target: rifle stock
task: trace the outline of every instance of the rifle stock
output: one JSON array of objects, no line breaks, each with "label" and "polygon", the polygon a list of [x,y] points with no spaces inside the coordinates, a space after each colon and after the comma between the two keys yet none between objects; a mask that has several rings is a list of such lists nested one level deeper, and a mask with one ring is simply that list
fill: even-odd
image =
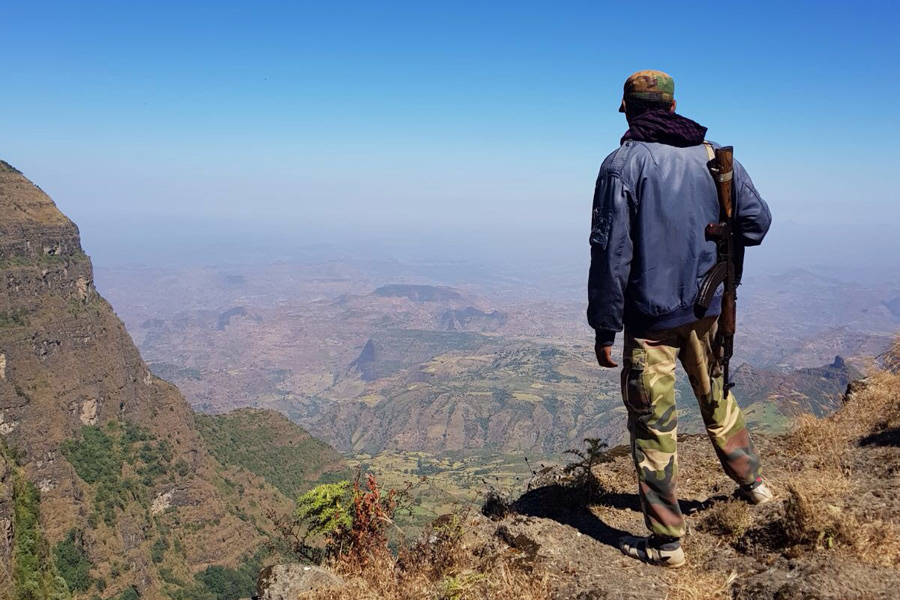
[{"label": "rifle stock", "polygon": [[[733,147],[729,146],[714,150],[714,157],[706,164],[715,182],[720,210],[719,222],[709,224],[706,229],[706,238],[716,243],[717,251],[717,262],[707,275],[700,290],[716,290],[720,277],[724,286],[721,310],[718,322],[718,334],[724,378],[724,393],[727,398],[731,386],[729,368],[733,352],[733,340],[736,330],[736,277],[733,235],[734,231],[733,176]],[[706,293],[698,301],[698,310],[708,308],[711,294]],[[707,306],[702,306],[701,302],[705,302]]]},{"label": "rifle stock", "polygon": [[733,146],[728,146],[715,150],[714,157],[707,165],[715,181],[721,211],[720,220],[730,220],[733,216],[732,194],[733,174]]}]

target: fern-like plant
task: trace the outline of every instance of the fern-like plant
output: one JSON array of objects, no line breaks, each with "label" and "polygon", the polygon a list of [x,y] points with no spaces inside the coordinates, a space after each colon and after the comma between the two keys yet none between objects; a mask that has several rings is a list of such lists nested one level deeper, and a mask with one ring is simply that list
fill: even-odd
[{"label": "fern-like plant", "polygon": [[337,483],[321,484],[297,498],[295,516],[300,523],[306,524],[309,535],[330,535],[336,530],[342,527],[350,527],[352,518],[349,509],[351,502],[351,487],[349,482],[344,481]]},{"label": "fern-like plant", "polygon": [[336,531],[348,529],[352,518],[350,508],[352,498],[350,483],[346,481],[335,483],[321,484],[297,498],[295,510],[292,515],[279,515],[272,509],[267,510],[267,515],[274,523],[281,536],[274,545],[281,551],[289,551],[297,555],[302,561],[317,564],[322,562],[326,555],[326,546]]}]

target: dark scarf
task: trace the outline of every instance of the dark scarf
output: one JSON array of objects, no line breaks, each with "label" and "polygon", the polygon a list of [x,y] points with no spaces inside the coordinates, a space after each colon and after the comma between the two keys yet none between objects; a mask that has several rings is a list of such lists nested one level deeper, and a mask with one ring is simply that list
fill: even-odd
[{"label": "dark scarf", "polygon": [[642,114],[632,119],[629,124],[629,128],[621,139],[621,143],[630,140],[645,142],[656,142],[677,147],[687,147],[699,145],[704,141],[707,128],[700,125],[694,121],[673,112],[658,110],[654,110]]}]

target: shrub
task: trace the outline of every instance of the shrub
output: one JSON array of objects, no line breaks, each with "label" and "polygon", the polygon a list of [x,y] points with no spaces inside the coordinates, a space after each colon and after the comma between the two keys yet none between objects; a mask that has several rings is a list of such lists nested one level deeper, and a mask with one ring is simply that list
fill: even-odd
[{"label": "shrub", "polygon": [[399,565],[403,570],[425,574],[432,580],[440,580],[448,574],[455,573],[465,559],[463,539],[466,533],[464,525],[471,513],[467,510],[459,514],[446,514],[437,518],[414,544],[400,549]]},{"label": "shrub", "polygon": [[174,465],[175,472],[182,477],[186,476],[190,471],[189,465],[185,460],[179,459]]},{"label": "shrub", "polygon": [[82,432],[82,437],[81,441],[67,440],[61,444],[61,449],[65,457],[72,465],[81,479],[90,484],[116,481],[120,475],[123,462],[120,454],[115,447],[114,439],[99,427],[83,427]]},{"label": "shrub", "polygon": [[168,541],[163,537],[158,537],[151,547],[151,559],[154,563],[158,564],[163,561],[165,553],[169,547]]},{"label": "shrub", "polygon": [[299,497],[297,501],[295,514],[298,521],[307,524],[309,535],[328,535],[341,527],[348,527],[351,523],[351,518],[349,510],[351,488],[349,482],[344,481],[336,484],[326,484],[320,485]]},{"label": "shrub", "polygon": [[361,568],[377,557],[389,552],[387,535],[390,527],[395,526],[393,520],[402,492],[392,489],[383,494],[374,475],[368,474],[363,485],[362,475],[358,474],[352,486],[347,482],[320,485],[299,497],[294,517],[286,522],[273,519],[293,552],[297,553],[302,559],[319,563],[326,557],[331,557],[353,568]]},{"label": "shrub", "polygon": [[7,328],[19,327],[28,325],[28,317],[27,319],[28,312],[24,309],[13,309],[15,310],[0,312],[0,329]]},{"label": "shrub", "polygon": [[121,593],[116,597],[116,600],[140,600],[140,595],[137,589],[133,586],[130,586]]},{"label": "shrub", "polygon": [[367,474],[365,486],[361,485],[361,475],[357,475],[353,485],[350,525],[341,524],[331,536],[328,550],[343,564],[353,570],[358,570],[367,567],[371,562],[389,554],[387,530],[392,526],[399,499],[397,490],[391,489],[383,495],[373,474]]},{"label": "shrub", "polygon": [[92,564],[82,549],[81,538],[73,529],[63,541],[59,542],[54,549],[54,556],[59,574],[65,581],[70,591],[77,592],[83,592],[89,589],[93,583],[90,573]]},{"label": "shrub", "polygon": [[494,489],[488,491],[481,509],[483,515],[493,520],[501,520],[513,512],[512,506],[512,502],[507,498]]}]

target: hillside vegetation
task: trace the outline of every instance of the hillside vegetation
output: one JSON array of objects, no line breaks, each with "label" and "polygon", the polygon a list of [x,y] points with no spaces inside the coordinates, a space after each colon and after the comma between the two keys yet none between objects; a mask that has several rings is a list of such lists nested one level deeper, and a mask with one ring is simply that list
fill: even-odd
[{"label": "hillside vegetation", "polygon": [[279,413],[267,410],[244,409],[221,415],[195,415],[195,421],[199,431],[213,456],[223,464],[242,468],[262,478],[290,498],[294,498],[318,484],[351,479],[351,473],[340,455],[328,445],[317,440]]}]

